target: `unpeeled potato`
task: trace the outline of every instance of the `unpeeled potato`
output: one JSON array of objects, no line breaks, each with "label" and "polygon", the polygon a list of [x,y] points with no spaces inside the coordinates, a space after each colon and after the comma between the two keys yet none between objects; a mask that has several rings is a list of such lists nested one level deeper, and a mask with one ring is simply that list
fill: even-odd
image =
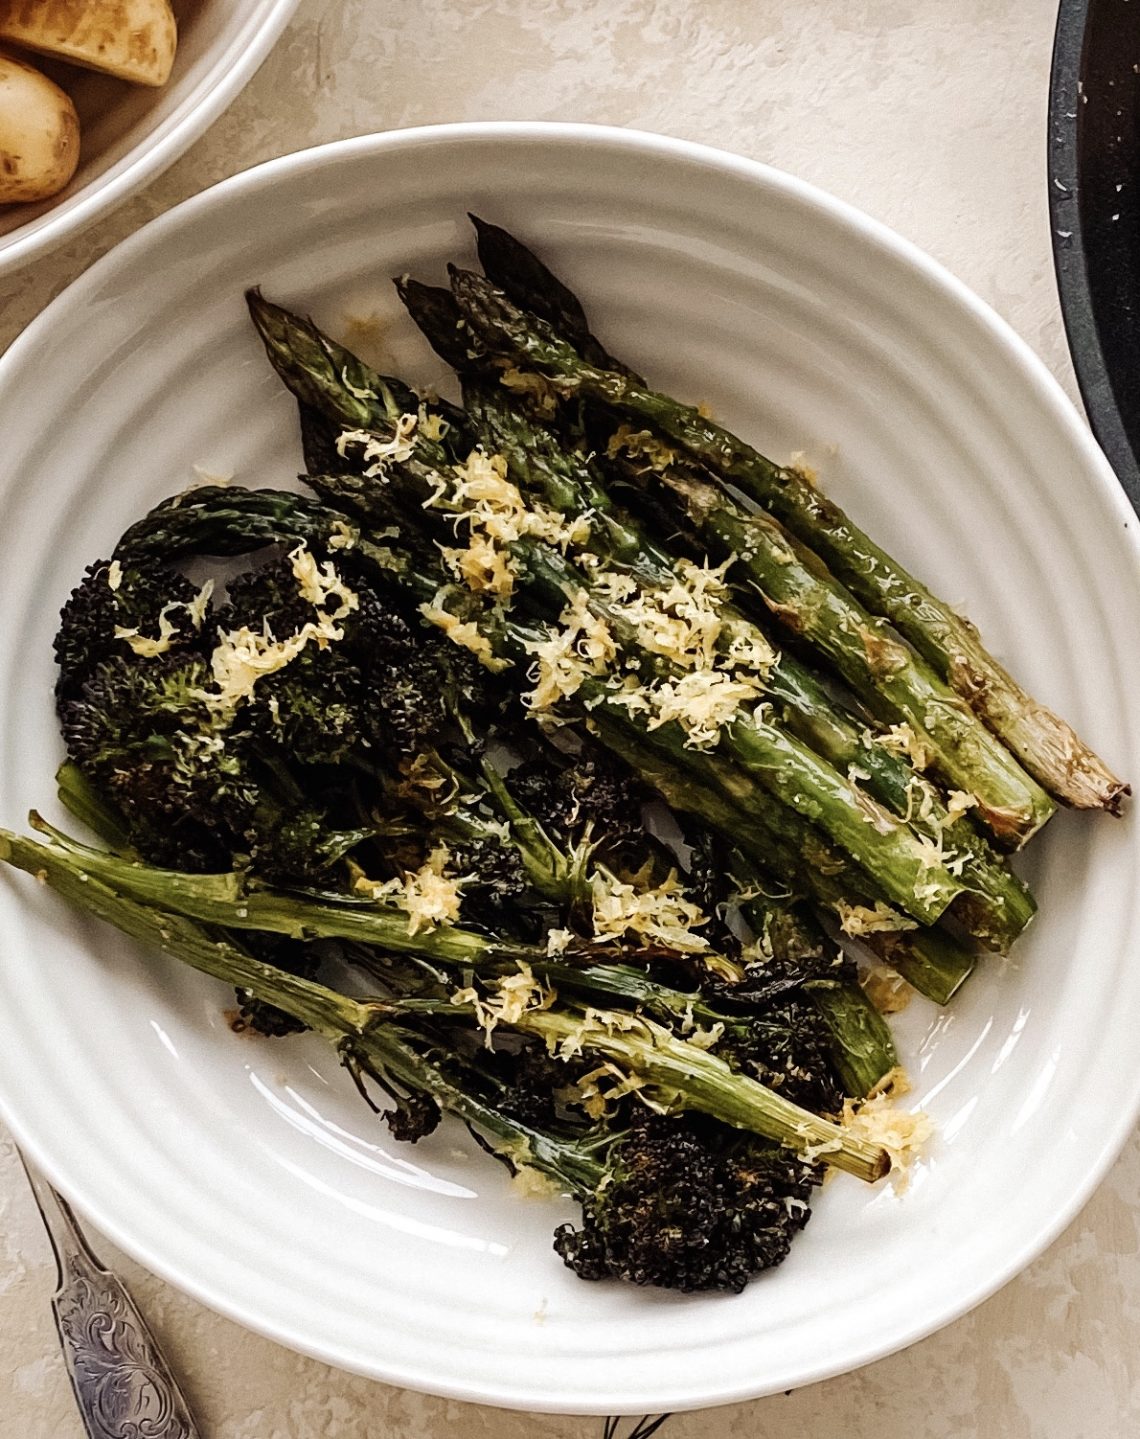
[{"label": "unpeeled potato", "polygon": [[176,22],[167,0],[0,0],[0,39],[143,85],[162,86],[169,76],[177,43]]},{"label": "unpeeled potato", "polygon": [[71,100],[61,89],[35,69],[9,55],[0,52],[0,204],[41,200],[56,194],[68,184],[78,165],[80,144],[78,115]]}]

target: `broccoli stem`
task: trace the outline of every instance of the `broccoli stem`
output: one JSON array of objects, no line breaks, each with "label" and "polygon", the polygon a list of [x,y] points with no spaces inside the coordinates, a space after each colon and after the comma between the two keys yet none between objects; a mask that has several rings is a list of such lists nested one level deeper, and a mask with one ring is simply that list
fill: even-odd
[{"label": "broccoli stem", "polygon": [[605,1014],[582,1016],[554,1009],[532,1010],[522,1014],[513,1026],[541,1037],[552,1048],[582,1046],[618,1062],[630,1073],[674,1096],[681,1107],[699,1110],[735,1128],[749,1130],[802,1153],[815,1151],[827,1154],[828,1162],[871,1183],[882,1176],[889,1166],[878,1147],[856,1139],[839,1126],[797,1106],[747,1076],[734,1071],[717,1056],[680,1039],[656,1023],[643,1017],[624,1027]]},{"label": "broccoli stem", "polygon": [[201,486],[160,503],[126,530],[115,549],[116,558],[167,563],[193,553],[232,557],[266,545],[304,542],[318,550],[350,549],[361,554],[391,580],[402,578],[409,564],[403,556],[385,546],[372,543],[340,512],[296,493],[269,489],[252,490],[215,486]]},{"label": "broccoli stem", "polygon": [[[231,929],[270,932],[301,940],[334,939],[400,954],[416,955],[459,970],[485,974],[502,965],[527,965],[542,978],[571,972],[572,966],[552,964],[544,947],[488,936],[448,924],[409,934],[408,916],[398,909],[384,910],[371,901],[280,890],[249,884],[239,873],[197,874],[165,869],[81,844],[32,813],[29,822],[67,859],[75,871],[109,885],[126,898],[198,921]],[[638,971],[599,964],[600,978],[592,984],[593,959],[605,953],[603,946],[582,939],[573,953],[584,963],[578,988],[597,990],[608,983],[608,991],[640,1002],[657,989],[659,1003],[669,994],[681,1008],[672,1011],[681,1015],[690,997],[651,983],[632,987],[625,977]],[[11,847],[10,861],[20,867],[20,855],[41,852],[35,842],[1,831]],[[703,964],[739,978],[738,966],[703,949],[693,956]]]},{"label": "broccoli stem", "polygon": [[[523,963],[546,957],[541,947],[494,939],[451,925],[410,933],[407,913],[342,896],[325,898],[250,885],[236,872],[196,874],[164,869],[80,844],[47,824],[34,811],[30,817],[32,826],[47,836],[75,871],[112,886],[127,899],[203,922],[240,930],[268,931],[299,939],[335,938],[376,946],[397,953],[421,954],[448,964],[473,967],[497,961]],[[45,848],[1,830],[10,850],[9,860],[21,867],[20,856]]]},{"label": "broccoli stem", "polygon": [[[898,1063],[898,1055],[888,1025],[858,984],[823,977],[805,982],[804,991],[823,1017],[829,1033],[831,1056],[845,1092],[854,1097],[865,1097]],[[803,955],[826,953],[831,946],[823,931],[798,909],[775,901],[762,892],[763,876],[738,852],[732,859],[733,878],[745,888],[740,900],[741,912],[751,928],[769,946],[775,956],[793,959]]]},{"label": "broccoli stem", "polygon": [[[865,1097],[899,1062],[889,1027],[857,984],[821,979],[806,981],[803,991],[823,1016],[830,1032],[832,1057],[845,1092],[854,1097]],[[690,1020],[707,1028],[720,1025],[729,1033],[747,1034],[749,1017],[719,1008],[703,999],[700,994],[675,990],[650,979],[641,971],[622,965],[592,965],[582,968],[550,961],[534,966],[535,974],[563,994],[575,994],[581,999],[635,1004],[651,1017],[667,1024]]]},{"label": "broccoli stem", "polygon": [[56,772],[57,794],[60,801],[74,817],[84,824],[110,848],[121,853],[130,850],[130,844],[119,818],[96,791],[80,768],[71,761],[65,761]]},{"label": "broccoli stem", "polygon": [[592,848],[586,843],[567,852],[554,843],[541,824],[518,803],[505,780],[484,756],[481,765],[484,780],[500,812],[508,824],[512,839],[522,858],[527,875],[538,891],[556,900],[567,903],[574,910],[590,907],[589,860]]},{"label": "broccoli stem", "polygon": [[[155,909],[79,862],[83,846],[63,847],[58,836],[48,845],[0,829],[0,859],[41,879],[72,903],[142,940],[291,1014],[382,1077],[392,1077],[431,1094],[444,1107],[475,1124],[486,1124],[502,1140],[507,1120],[437,1076],[428,1082],[422,1061],[398,1039],[389,1022],[400,1004],[360,1001],[260,962],[183,914]],[[872,1183],[890,1167],[886,1152],[787,1101],[652,1022],[628,1016],[562,1014],[550,1009],[525,1012],[511,1027],[543,1037],[553,1047],[581,1040],[584,1047],[625,1064],[628,1073],[668,1089],[682,1107],[699,1109],[735,1127],[763,1135],[799,1152],[815,1150],[827,1153],[828,1162]],[[532,1141],[542,1137],[517,1125],[509,1125],[509,1143],[528,1142],[530,1152],[515,1154],[515,1159],[544,1168],[543,1141],[535,1150]],[[124,876],[139,868],[114,860],[106,877]],[[443,1002],[450,1014],[464,1013],[464,1007]]]},{"label": "broccoli stem", "polygon": [[392,1005],[358,1000],[254,958],[231,939],[187,917],[132,900],[76,866],[71,855],[0,830],[0,859],[41,878],[67,901],[137,940],[284,1011],[335,1045],[343,1059],[386,1084],[394,1081],[434,1098],[441,1108],[472,1124],[496,1141],[496,1150],[517,1163],[530,1163],[581,1197],[593,1192],[605,1169],[584,1146],[560,1142],[506,1116],[451,1082],[441,1070],[417,1050],[410,1036],[392,1021]]}]

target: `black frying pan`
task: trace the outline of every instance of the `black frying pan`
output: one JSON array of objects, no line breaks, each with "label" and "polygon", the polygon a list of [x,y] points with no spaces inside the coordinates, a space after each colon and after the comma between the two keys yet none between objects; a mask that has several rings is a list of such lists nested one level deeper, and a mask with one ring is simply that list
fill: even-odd
[{"label": "black frying pan", "polygon": [[1054,50],[1049,113],[1049,192],[1055,262],[1065,323],[1078,381],[1093,430],[1135,508],[1140,509],[1140,0],[1061,0]]}]

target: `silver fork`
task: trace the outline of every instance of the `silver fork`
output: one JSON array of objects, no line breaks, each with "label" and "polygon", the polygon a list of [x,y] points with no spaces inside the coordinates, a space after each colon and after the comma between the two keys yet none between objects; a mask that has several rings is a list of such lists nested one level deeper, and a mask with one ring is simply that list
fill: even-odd
[{"label": "silver fork", "polygon": [[202,1439],[185,1399],[153,1335],[123,1283],[95,1257],[68,1203],[20,1156],[52,1245],[58,1269],[58,1284],[52,1304],[68,1374],[89,1439],[120,1439],[127,1434],[144,1435],[149,1439]]}]

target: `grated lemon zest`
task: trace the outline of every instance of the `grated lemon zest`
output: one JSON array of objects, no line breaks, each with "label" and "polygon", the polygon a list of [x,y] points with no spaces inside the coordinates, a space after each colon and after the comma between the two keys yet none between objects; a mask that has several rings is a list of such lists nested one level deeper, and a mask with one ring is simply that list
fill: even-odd
[{"label": "grated lemon zest", "polygon": [[137,627],[125,627],[116,625],[114,629],[114,637],[125,641],[136,655],[143,657],[155,657],[168,651],[177,632],[177,627],[170,618],[171,613],[184,607],[184,602],[176,601],[164,606],[158,616],[158,635],[154,637],[142,635]]},{"label": "grated lemon zest", "polygon": [[693,931],[708,922],[708,916],[687,895],[674,869],[657,887],[643,888],[619,879],[600,865],[592,877],[591,892],[594,936],[603,941],[633,936],[643,943],[659,943],[681,952],[698,952],[708,948],[709,940]]},{"label": "grated lemon zest", "polygon": [[872,742],[889,753],[908,759],[914,768],[919,771],[925,770],[930,762],[930,755],[926,745],[909,724],[903,722],[891,725],[884,733],[872,736]]},{"label": "grated lemon zest", "polygon": [[895,1100],[911,1090],[910,1081],[904,1070],[897,1066],[881,1079],[865,1100],[845,1099],[840,1124],[848,1132],[886,1150],[891,1160],[891,1177],[896,1193],[902,1194],[909,1185],[909,1171],[934,1133],[934,1126],[929,1116],[922,1110],[906,1111],[895,1107]]},{"label": "grated lemon zest", "polygon": [[288,555],[301,597],[316,608],[323,611],[334,596],[338,599],[338,607],[331,612],[330,619],[339,620],[358,608],[358,597],[342,580],[331,561],[320,564],[305,545],[301,543]]},{"label": "grated lemon zest", "polygon": [[633,459],[645,459],[650,469],[661,472],[677,461],[677,451],[647,430],[634,431],[628,424],[623,424],[613,433],[607,444],[607,456],[612,459],[623,451]]},{"label": "grated lemon zest", "polygon": [[415,434],[418,423],[418,414],[404,413],[397,419],[392,437],[386,440],[371,431],[358,429],[342,431],[336,442],[336,451],[341,458],[346,458],[350,447],[360,446],[365,476],[372,478],[382,478],[389,465],[410,459],[415,449]]},{"label": "grated lemon zest", "polygon": [[862,989],[876,1009],[884,1015],[900,1012],[906,1008],[915,992],[902,976],[884,966],[875,964],[868,968],[859,978]]},{"label": "grated lemon zest", "polygon": [[651,685],[615,695],[612,702],[651,715],[646,728],[653,730],[675,720],[686,730],[686,747],[707,748],[719,742],[721,729],[738,718],[741,706],[757,700],[763,694],[763,686],[757,677],[737,676],[718,670],[694,670],[675,679],[659,681]]},{"label": "grated lemon zest", "polygon": [[851,937],[858,937],[867,934],[878,933],[901,932],[918,928],[917,922],[895,911],[881,901],[876,901],[873,907],[850,903],[841,900],[836,903],[835,908],[842,932]]},{"label": "grated lemon zest", "polygon": [[587,676],[603,674],[617,656],[616,645],[605,621],[590,612],[587,590],[581,589],[559,616],[559,627],[546,640],[527,642],[526,649],[534,658],[528,674],[535,686],[523,699],[529,710],[539,712],[548,710],[560,701],[575,694]]},{"label": "grated lemon zest", "polygon": [[427,411],[425,405],[421,404],[418,413],[418,434],[429,441],[437,443],[443,440],[450,430],[451,426],[440,414]]},{"label": "grated lemon zest", "polygon": [[424,930],[455,923],[460,914],[462,886],[468,878],[448,875],[445,870],[451,855],[446,845],[440,844],[430,854],[426,862],[419,870],[382,882],[361,877],[356,880],[355,889],[360,893],[380,902],[395,900],[408,917],[408,935],[413,936]]},{"label": "grated lemon zest", "polygon": [[452,642],[472,652],[488,670],[496,674],[509,667],[509,660],[495,656],[489,641],[478,629],[474,621],[464,621],[438,604],[426,604],[420,605],[420,613],[429,622],[441,629]]},{"label": "grated lemon zest", "polygon": [[552,418],[557,414],[558,398],[557,390],[550,380],[543,376],[532,372],[524,372],[514,367],[509,367],[500,374],[500,384],[512,392],[525,396],[530,400],[537,415],[542,418]]},{"label": "grated lemon zest", "polygon": [[488,995],[482,995],[472,986],[455,991],[451,997],[451,1003],[456,1006],[471,1005],[475,1012],[478,1025],[484,1030],[487,1047],[498,1024],[516,1025],[525,1014],[548,1009],[556,999],[556,991],[536,978],[529,964],[520,961],[517,971],[496,981]]},{"label": "grated lemon zest", "polygon": [[312,642],[322,649],[343,637],[343,632],[327,615],[319,614],[317,621],[306,623],[297,633],[278,641],[267,628],[259,632],[245,626],[221,635],[211,655],[210,666],[215,689],[203,693],[203,699],[214,710],[231,711],[252,694],[258,680],[287,666]]}]

